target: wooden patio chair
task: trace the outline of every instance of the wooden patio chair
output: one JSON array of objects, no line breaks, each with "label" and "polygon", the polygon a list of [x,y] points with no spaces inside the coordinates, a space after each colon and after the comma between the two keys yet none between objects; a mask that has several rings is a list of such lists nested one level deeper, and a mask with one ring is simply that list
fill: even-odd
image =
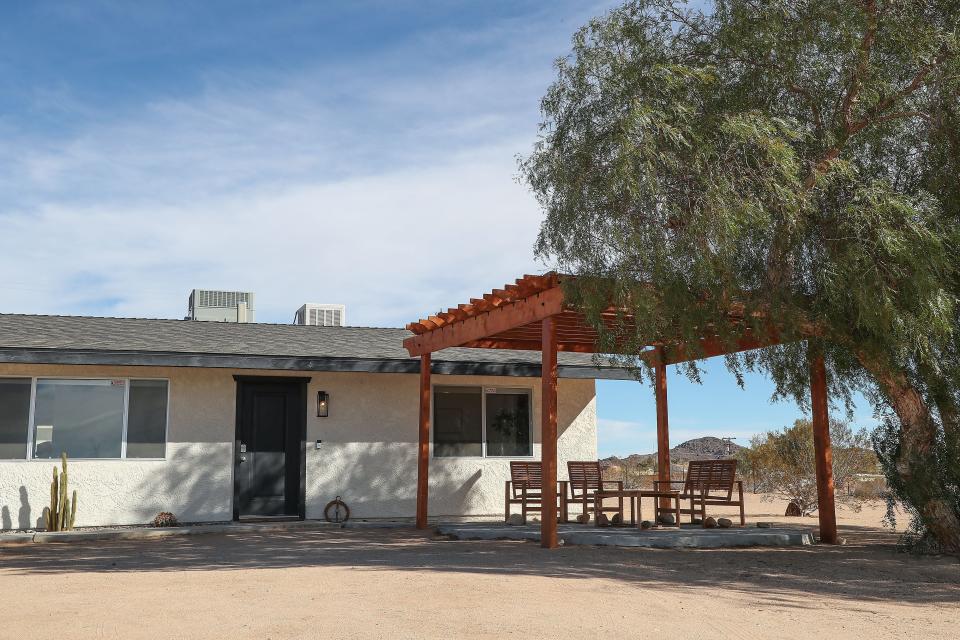
[{"label": "wooden patio chair", "polygon": [[[543,498],[542,491],[542,465],[540,461],[510,461],[511,479],[505,482],[505,522],[509,522],[512,504],[520,504],[522,522],[526,524],[527,512],[533,512],[542,513]],[[558,510],[558,515],[561,522],[566,521],[566,512],[563,500],[565,492],[564,483],[558,483],[558,492],[555,498]]]},{"label": "wooden patio chair", "polygon": [[[608,487],[623,491],[623,481],[603,480],[601,467],[599,461],[568,461],[569,493],[566,503],[582,504],[582,514],[589,514],[594,503],[594,498],[597,491]],[[601,506],[601,513],[609,512],[618,513],[623,519],[623,496],[618,496],[618,506]],[[600,514],[594,514],[595,518]]]},{"label": "wooden patio chair", "polygon": [[[672,488],[676,485],[682,485],[680,499],[690,501],[690,509],[680,509],[681,514],[690,513],[691,523],[695,521],[695,516],[699,514],[701,521],[706,519],[706,506],[739,506],[741,527],[745,525],[745,517],[742,481],[735,480],[737,461],[733,459],[724,459],[720,460],[698,460],[689,462],[685,481],[654,481],[655,490],[663,486]],[[737,490],[737,498],[733,499],[734,486]]]}]

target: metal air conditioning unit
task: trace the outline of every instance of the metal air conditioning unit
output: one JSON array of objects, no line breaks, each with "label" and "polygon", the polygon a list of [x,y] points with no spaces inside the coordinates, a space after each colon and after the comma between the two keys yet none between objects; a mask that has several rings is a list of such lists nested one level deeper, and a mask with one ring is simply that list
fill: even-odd
[{"label": "metal air conditioning unit", "polygon": [[323,326],[346,326],[345,313],[345,305],[341,304],[328,304],[306,303],[297,310],[295,317],[294,323],[300,325]]}]

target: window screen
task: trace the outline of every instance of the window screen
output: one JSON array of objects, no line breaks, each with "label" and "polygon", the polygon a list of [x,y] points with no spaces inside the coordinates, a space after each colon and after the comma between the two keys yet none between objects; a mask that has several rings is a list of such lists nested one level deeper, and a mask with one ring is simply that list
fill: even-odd
[{"label": "window screen", "polygon": [[128,458],[163,458],[165,454],[165,442],[166,438],[168,383],[164,380],[131,380],[130,383],[126,454]]},{"label": "window screen", "polygon": [[436,387],[434,391],[434,457],[475,456],[482,456],[482,432],[483,428],[482,413],[482,389],[478,387]]},{"label": "window screen", "polygon": [[527,391],[505,391],[499,390],[495,393],[486,393],[486,439],[488,456],[528,456],[532,454],[530,435],[530,397]]},{"label": "window screen", "polygon": [[29,424],[29,415],[32,380],[28,378],[0,378],[0,459],[26,459]]}]

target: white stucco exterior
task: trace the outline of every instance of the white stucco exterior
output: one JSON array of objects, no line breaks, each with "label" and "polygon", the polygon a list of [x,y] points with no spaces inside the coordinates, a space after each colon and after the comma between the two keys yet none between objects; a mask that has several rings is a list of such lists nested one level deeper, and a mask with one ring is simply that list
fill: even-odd
[{"label": "white stucco exterior", "polygon": [[[415,509],[416,462],[419,376],[414,374],[291,372],[191,368],[0,364],[0,376],[98,377],[109,378],[134,377],[164,378],[170,381],[169,419],[166,455],[162,460],[70,460],[70,486],[78,492],[77,526],[146,523],[159,511],[172,511],[184,522],[230,520],[233,512],[233,448],[236,420],[236,384],[233,374],[310,376],[307,398],[306,518],[321,518],[325,504],[339,494],[349,504],[354,517],[411,517]],[[430,458],[430,516],[502,515],[504,482],[509,476],[508,459],[472,458]],[[52,460],[0,460],[0,528],[36,528],[49,496]],[[558,447],[560,477],[565,477],[566,459],[589,460],[597,458],[595,381],[563,379],[559,380]],[[531,389],[533,404],[533,460],[540,457],[540,379],[519,377],[443,376],[434,374],[434,384],[499,386]],[[318,389],[330,395],[330,417],[316,418],[313,405]],[[317,451],[315,440],[324,441]]]}]

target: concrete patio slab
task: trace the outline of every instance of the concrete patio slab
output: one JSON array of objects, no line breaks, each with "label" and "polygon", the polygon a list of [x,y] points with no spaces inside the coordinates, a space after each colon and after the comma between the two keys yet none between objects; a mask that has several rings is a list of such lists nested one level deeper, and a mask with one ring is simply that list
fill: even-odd
[{"label": "concrete patio slab", "polygon": [[[813,544],[813,536],[805,530],[778,528],[761,529],[757,528],[705,529],[694,527],[677,529],[641,530],[630,528],[601,528],[579,525],[560,525],[558,529],[560,540],[565,544],[657,548],[697,548],[708,549],[761,546],[799,546]],[[442,534],[465,540],[540,540],[539,525],[513,526],[496,523],[459,523],[455,524],[439,524],[438,531]]]}]

